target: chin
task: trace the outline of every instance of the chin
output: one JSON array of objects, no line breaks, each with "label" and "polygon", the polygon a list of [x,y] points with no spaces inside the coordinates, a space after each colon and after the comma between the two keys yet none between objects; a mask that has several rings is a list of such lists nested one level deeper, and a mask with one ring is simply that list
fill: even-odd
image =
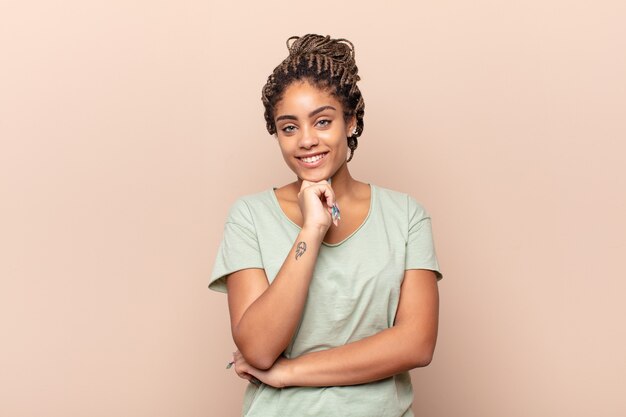
[{"label": "chin", "polygon": [[315,175],[317,176],[311,175],[298,175],[298,178],[302,180],[305,180],[311,182],[320,182],[320,181],[328,179],[329,178],[324,178],[323,176]]},{"label": "chin", "polygon": [[323,172],[311,173],[301,173],[296,173],[296,174],[300,179],[305,180],[311,182],[319,182],[325,180],[327,180],[330,175],[322,173]]}]

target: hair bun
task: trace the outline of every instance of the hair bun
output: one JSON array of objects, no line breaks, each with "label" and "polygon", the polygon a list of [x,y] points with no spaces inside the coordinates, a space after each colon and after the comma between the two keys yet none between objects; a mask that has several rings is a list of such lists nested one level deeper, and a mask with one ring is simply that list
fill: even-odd
[{"label": "hair bun", "polygon": [[331,39],[330,36],[324,36],[313,34],[308,34],[301,37],[297,36],[293,36],[287,39],[287,46],[290,55],[295,56],[310,55],[319,55],[327,57],[336,62],[349,65],[354,63],[355,56],[353,43],[345,39]]}]

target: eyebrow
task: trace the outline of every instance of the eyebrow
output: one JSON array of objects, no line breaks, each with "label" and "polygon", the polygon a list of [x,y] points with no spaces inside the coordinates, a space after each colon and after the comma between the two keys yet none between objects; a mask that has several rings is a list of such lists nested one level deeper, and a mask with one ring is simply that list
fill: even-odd
[{"label": "eyebrow", "polygon": [[[325,105],[309,113],[308,116],[309,118],[312,117],[321,112],[328,109],[332,110],[336,110],[337,109],[332,106],[328,105]],[[293,120],[297,120],[297,117],[293,115],[282,115],[276,118],[276,122],[285,119]]]}]

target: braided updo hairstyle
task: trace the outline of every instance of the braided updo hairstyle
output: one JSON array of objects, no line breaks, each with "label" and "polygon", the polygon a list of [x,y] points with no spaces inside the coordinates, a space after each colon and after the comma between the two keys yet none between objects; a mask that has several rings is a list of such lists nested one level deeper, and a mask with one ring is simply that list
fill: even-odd
[{"label": "braided updo hairstyle", "polygon": [[358,138],[363,132],[364,101],[357,84],[360,79],[354,57],[354,45],[346,39],[332,39],[328,36],[308,34],[301,37],[293,36],[287,39],[288,57],[279,65],[273,71],[262,90],[262,101],[265,108],[265,117],[267,129],[270,134],[275,134],[274,111],[276,105],[281,99],[286,88],[294,81],[306,81],[319,88],[330,92],[342,105],[346,122],[354,115],[356,119],[356,128],[347,139],[350,152],[348,163],[352,158],[354,152],[358,145]]}]

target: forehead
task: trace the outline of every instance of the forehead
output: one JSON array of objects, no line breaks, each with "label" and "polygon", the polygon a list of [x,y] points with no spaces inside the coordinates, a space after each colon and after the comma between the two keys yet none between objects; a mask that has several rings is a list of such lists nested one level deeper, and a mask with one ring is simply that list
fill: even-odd
[{"label": "forehead", "polygon": [[330,105],[334,107],[340,112],[342,111],[342,106],[335,96],[331,94],[328,90],[320,88],[311,84],[307,81],[295,81],[286,88],[280,101],[275,105],[275,115],[278,116],[285,114],[298,115],[303,114],[307,114],[311,111],[326,105]]}]

